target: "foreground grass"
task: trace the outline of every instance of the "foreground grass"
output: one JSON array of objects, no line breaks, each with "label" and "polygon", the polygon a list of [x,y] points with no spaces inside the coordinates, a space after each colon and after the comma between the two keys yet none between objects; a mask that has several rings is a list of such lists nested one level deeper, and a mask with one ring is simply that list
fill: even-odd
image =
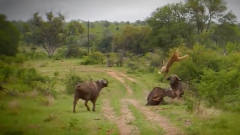
[{"label": "foreground grass", "polygon": [[[187,101],[181,100],[182,101],[172,100],[168,98],[165,98],[165,103],[159,106],[151,107],[151,110],[161,115],[166,117],[173,123],[180,128],[184,130],[185,134],[192,135],[240,135],[240,129],[239,127],[240,123],[239,119],[240,115],[239,113],[220,111],[222,110],[207,108],[201,108],[203,113],[195,113],[187,111]],[[152,88],[157,86],[165,88],[169,88],[167,81],[164,83],[159,83],[163,81],[159,79],[161,79],[157,73],[136,73],[134,74],[130,74],[137,78],[138,83],[128,82],[128,83],[134,91],[136,100],[137,99],[141,102],[139,103],[145,104],[148,93],[152,90]]]},{"label": "foreground grass", "polygon": [[139,129],[140,130],[140,134],[145,135],[145,134],[154,135],[163,135],[164,133],[162,129],[154,124],[155,123],[151,123],[145,119],[144,115],[132,105],[129,105],[129,108],[132,112],[135,117],[135,121],[132,124],[136,125]]},{"label": "foreground grass", "polygon": [[[14,97],[6,97],[2,96],[0,99],[0,134],[57,134],[61,135],[76,134],[89,134],[94,135],[103,134],[101,135],[110,134],[118,134],[118,130],[115,124],[112,123],[103,117],[101,110],[102,105],[101,103],[101,99],[108,98],[112,101],[114,110],[119,113],[120,104],[118,99],[122,97],[125,93],[123,90],[121,85],[112,78],[108,76],[104,73],[87,71],[83,72],[85,70],[94,69],[94,66],[80,66],[78,60],[66,60],[62,61],[48,60],[39,60],[37,61],[29,61],[25,63],[25,67],[34,67],[41,75],[53,78],[55,82],[54,89],[56,92],[56,97],[51,105],[45,105],[48,104],[48,97],[39,94],[35,97],[22,96]],[[66,94],[64,81],[65,82],[66,76],[70,73],[80,76],[83,80],[96,80],[104,78],[108,78],[110,85],[101,92],[98,101],[96,105],[96,112],[88,112],[83,104],[84,103],[80,100],[77,106],[77,113],[75,114],[72,113],[72,108],[73,96]],[[89,101],[89,106],[92,107],[92,105]],[[119,95],[115,97],[113,95]]]},{"label": "foreground grass", "polygon": [[[104,72],[94,72],[95,69],[101,70],[106,67],[100,66],[81,66],[78,59],[70,59],[68,60],[59,61],[53,60],[47,60],[29,61],[25,63],[25,67],[33,67],[41,74],[53,78],[55,82],[54,90],[56,91],[56,97],[52,103],[48,105],[48,97],[39,94],[35,97],[27,96],[9,97],[1,98],[0,103],[0,123],[5,123],[0,125],[0,134],[67,134],[87,134],[92,135],[119,134],[115,124],[110,122],[104,118],[101,111],[102,103],[102,99],[109,99],[116,115],[120,115],[120,102],[122,98],[127,96],[125,88],[119,81],[109,76]],[[88,112],[82,102],[81,100],[77,106],[77,114],[72,114],[72,102],[73,100],[72,95],[67,95],[66,93],[64,84],[66,77],[69,73],[74,74],[85,80],[96,80],[106,78],[109,82],[109,86],[101,91],[101,92],[96,105],[96,112]],[[152,131],[153,127],[149,126],[148,127],[140,126],[140,130]],[[114,70],[122,70],[118,68],[118,69],[110,68]],[[92,107],[92,105],[89,101],[89,106]]]},{"label": "foreground grass", "polygon": [[[0,134],[14,134],[18,135],[25,134],[57,134],[61,135],[76,134],[88,134],[92,135],[119,134],[116,125],[105,119],[101,113],[102,99],[109,99],[116,115],[120,115],[120,99],[125,97],[137,99],[141,104],[146,104],[146,97],[153,87],[159,86],[165,88],[170,87],[165,83],[160,83],[158,74],[154,73],[131,73],[130,76],[136,79],[136,83],[126,80],[126,82],[133,90],[133,95],[129,97],[127,96],[125,88],[120,82],[109,76],[104,72],[94,72],[95,69],[102,70],[107,68],[101,65],[85,66],[80,65],[78,59],[70,59],[66,60],[43,60],[29,61],[25,63],[25,67],[33,67],[43,75],[55,78],[56,83],[54,88],[56,92],[56,98],[49,104],[48,97],[39,95],[35,96],[0,96]],[[178,102],[166,100],[166,104],[150,108],[155,112],[167,117],[173,123],[184,130],[186,134],[193,135],[240,135],[240,129],[239,127],[240,113],[225,112],[221,111],[216,115],[212,115],[206,114],[202,115],[191,113],[186,110],[186,101]],[[72,114],[72,95],[67,95],[65,89],[65,79],[69,72],[79,76],[85,80],[96,80],[106,78],[109,80],[109,87],[103,89],[103,90],[100,94],[96,107],[96,112],[87,112],[85,107],[82,101],[80,101],[77,107],[77,114]],[[143,114],[133,106],[129,106],[136,119],[133,124],[137,126],[141,134],[163,134],[162,130],[155,126],[144,118]],[[126,68],[110,68],[108,69],[122,71],[126,72]]]},{"label": "foreground grass", "polygon": [[186,130],[189,135],[238,135],[240,134],[240,130],[239,126],[240,122],[240,115],[239,113],[227,112],[222,112],[219,116],[215,116],[208,118],[201,118],[203,119],[195,118],[194,117],[193,122],[192,126],[188,127]]},{"label": "foreground grass", "polygon": [[84,80],[92,80],[94,81],[105,78],[109,81],[109,86],[105,88],[101,91],[100,96],[101,97],[99,100],[102,98],[107,98],[111,100],[111,105],[118,116],[120,113],[120,98],[121,98],[126,95],[126,92],[123,85],[120,82],[109,76],[104,72],[95,72],[96,69],[100,71],[104,71],[105,67],[100,65],[86,65],[84,66],[80,65],[80,63],[79,59],[68,59],[64,60],[48,60],[30,61],[25,65],[33,67],[35,68],[44,75],[49,76],[54,76],[54,73],[58,73],[58,81],[56,85],[56,90],[59,92],[64,92],[65,88],[63,84],[65,78],[67,74],[71,73],[76,75],[80,77]]},{"label": "foreground grass", "polygon": [[15,135],[23,134],[37,134],[46,134],[53,135],[57,134],[61,135],[74,134],[90,134],[97,135],[99,134],[104,135],[109,132],[112,134],[119,134],[116,126],[105,119],[100,112],[101,106],[100,104],[97,104],[97,112],[88,112],[85,107],[81,104],[78,105],[78,111],[76,114],[72,113],[72,96],[60,95],[57,99],[53,101],[52,105],[48,105],[44,102],[47,100],[43,96],[31,97],[7,97],[0,100],[0,107],[1,105],[0,114],[0,134],[17,134]]},{"label": "foreground grass", "polygon": [[239,135],[240,133],[239,125],[240,121],[240,115],[239,113],[231,112],[227,112],[219,110],[212,108],[200,108],[202,109],[200,113],[190,112],[186,111],[186,106],[182,100],[179,104],[179,101],[177,101],[165,100],[168,101],[164,104],[160,106],[155,107],[151,107],[151,110],[158,113],[163,116],[167,117],[169,120],[180,128],[184,130],[185,134],[190,135]]}]

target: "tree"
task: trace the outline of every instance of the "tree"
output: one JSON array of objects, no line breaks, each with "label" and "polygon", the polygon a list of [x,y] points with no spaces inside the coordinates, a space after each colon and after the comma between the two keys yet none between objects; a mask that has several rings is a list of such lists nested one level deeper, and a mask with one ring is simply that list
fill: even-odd
[{"label": "tree", "polygon": [[208,31],[211,23],[212,23],[213,19],[217,19],[217,18],[221,17],[223,12],[226,11],[227,7],[226,9],[226,5],[223,0],[204,0],[206,6],[207,12],[207,22],[206,31]]},{"label": "tree", "polygon": [[203,32],[204,30],[207,31],[209,30],[210,26],[210,25],[213,21],[214,20],[219,20],[217,19],[224,15],[224,12],[227,10],[226,5],[223,0],[187,0],[186,5],[191,14],[190,18],[192,22],[197,28],[197,33],[199,34]]},{"label": "tree", "polygon": [[97,46],[97,49],[102,52],[106,53],[107,52],[111,52],[112,50],[112,46],[113,36],[112,32],[108,29],[105,29],[103,33],[103,38],[102,39]]},{"label": "tree", "polygon": [[66,35],[65,43],[67,46],[66,58],[67,57],[68,57],[75,56],[73,57],[79,56],[80,53],[79,48],[80,41],[81,39],[81,35],[84,31],[84,29],[82,25],[77,21],[72,21],[68,23],[67,24],[65,28],[65,37]]},{"label": "tree", "polygon": [[130,51],[136,54],[142,54],[145,50],[146,52],[147,45],[149,38],[148,38],[151,31],[151,30],[149,27],[145,26],[136,26],[126,25],[128,26],[124,27],[122,31],[114,36],[113,43],[114,48],[113,48],[115,51],[120,50],[126,51]]},{"label": "tree", "polygon": [[20,35],[18,31],[14,25],[11,22],[7,21],[5,16],[0,14],[0,55],[5,55],[12,56],[16,55],[18,46],[19,36]]},{"label": "tree", "polygon": [[226,23],[230,24],[234,24],[238,21],[235,19],[237,19],[236,15],[234,15],[231,11],[229,12],[220,18],[219,17],[219,22],[222,24]]},{"label": "tree", "polygon": [[236,16],[233,13],[229,12],[221,18],[219,20],[220,24],[214,27],[213,32],[211,36],[212,40],[215,41],[216,44],[221,46],[223,47],[229,42],[235,43],[239,43],[240,41],[240,28],[236,23],[235,25],[236,20]]},{"label": "tree", "polygon": [[53,55],[57,48],[61,46],[64,42],[65,41],[64,30],[64,16],[60,14],[57,15],[59,16],[53,16],[55,15],[51,12],[46,13],[46,15],[47,20],[46,21],[42,19],[42,17],[37,13],[34,14],[32,19],[31,20],[32,26],[33,24],[32,38],[34,43],[43,47],[48,54],[49,57],[53,56]]},{"label": "tree", "polygon": [[104,21],[102,22],[104,27],[107,28],[110,26],[110,22],[106,21]]},{"label": "tree", "polygon": [[84,28],[83,27],[79,22],[75,21],[72,21],[68,23],[65,30],[66,34],[66,44],[77,44],[78,40],[80,39],[80,35],[84,32]]},{"label": "tree", "polygon": [[218,44],[218,45],[223,46],[227,44],[227,42],[238,42],[239,44],[240,40],[240,28],[235,24],[224,23],[219,25],[213,30],[215,30],[212,35],[213,40]]},{"label": "tree", "polygon": [[170,48],[180,44],[184,44],[191,45],[192,43],[193,37],[192,39],[193,33],[193,25],[190,24],[189,21],[188,17],[190,14],[186,6],[182,3],[179,3],[175,4],[167,5],[161,8],[158,8],[147,21],[149,25],[152,29],[151,38],[151,42],[152,46],[159,47],[163,49],[167,50]]},{"label": "tree", "polygon": [[32,34],[33,33],[32,30],[33,28],[30,22],[29,21],[23,22],[25,21],[13,21],[13,23],[16,27],[20,33],[20,40],[27,44],[27,45],[31,45],[29,44],[33,43]]}]

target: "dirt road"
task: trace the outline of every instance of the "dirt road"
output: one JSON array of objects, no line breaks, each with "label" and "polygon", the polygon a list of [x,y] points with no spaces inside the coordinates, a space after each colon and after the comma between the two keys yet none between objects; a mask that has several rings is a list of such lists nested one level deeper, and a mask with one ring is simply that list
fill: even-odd
[{"label": "dirt road", "polygon": [[[128,135],[139,134],[138,128],[131,125],[128,124],[135,119],[131,112],[128,108],[128,104],[131,104],[135,106],[139,111],[143,113],[147,120],[148,120],[160,126],[164,131],[166,135],[181,135],[183,134],[181,130],[179,129],[174,125],[165,117],[152,111],[146,106],[141,104],[135,99],[131,98],[132,99],[126,98],[128,99],[122,99],[121,102],[121,117],[120,115],[117,119],[116,116],[112,115],[113,111],[107,101],[104,102],[104,110],[106,113],[106,115],[105,116],[117,124],[121,135]],[[133,90],[129,87],[125,81],[126,80],[131,81],[136,83],[136,80],[130,77],[123,73],[111,71],[108,71],[107,74],[119,81],[120,81],[127,91],[129,95],[132,95],[133,94]]]}]

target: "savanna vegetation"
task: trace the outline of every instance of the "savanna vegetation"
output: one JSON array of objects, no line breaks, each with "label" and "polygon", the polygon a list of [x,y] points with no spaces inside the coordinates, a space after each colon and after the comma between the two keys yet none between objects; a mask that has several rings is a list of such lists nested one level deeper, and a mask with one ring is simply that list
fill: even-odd
[{"label": "savanna vegetation", "polygon": [[[64,15],[50,12],[43,17],[36,13],[27,21],[8,21],[6,16],[0,14],[0,134],[16,135],[23,134],[87,134],[91,135],[120,134],[121,132],[115,119],[106,117],[106,110],[111,110],[108,115],[122,119],[124,110],[135,119],[130,118],[125,124],[130,127],[134,127],[132,134],[167,134],[164,128],[149,119],[146,114],[156,114],[167,119],[185,134],[194,135],[239,135],[240,111],[240,27],[234,14],[227,9],[226,3],[222,0],[186,0],[188,1],[168,5],[158,8],[145,21],[127,22],[114,22],[104,21],[88,22],[80,20],[65,21]],[[174,63],[167,75],[177,74],[184,84],[185,95],[179,100],[173,100],[166,98],[164,103],[158,106],[150,107],[145,106],[147,95],[153,87],[159,86],[165,88],[169,88],[168,82],[164,76],[158,72],[177,48],[182,54],[189,54],[188,58],[180,62]],[[102,90],[96,105],[96,112],[88,112],[81,101],[77,106],[77,113],[72,113],[72,105],[75,86],[78,82],[99,80],[103,78],[109,80],[109,86]],[[105,107],[108,100],[111,109]],[[140,108],[148,108],[149,112],[145,110]],[[122,99],[131,99],[130,101]]]}]

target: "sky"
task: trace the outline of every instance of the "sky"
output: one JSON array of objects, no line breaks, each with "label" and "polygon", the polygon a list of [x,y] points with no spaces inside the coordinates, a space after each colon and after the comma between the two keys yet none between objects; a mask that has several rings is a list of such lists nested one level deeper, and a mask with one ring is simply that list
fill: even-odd
[{"label": "sky", "polygon": [[[167,4],[179,2],[185,0],[0,0],[0,13],[7,16],[8,20],[27,20],[31,18],[34,12],[38,12],[42,15],[49,11],[58,12],[62,13],[65,17],[67,21],[71,20],[75,20],[79,19],[87,21],[87,20],[92,21],[102,20],[115,21],[128,21],[133,22],[137,20],[143,20],[150,16],[151,14],[156,8],[161,7]],[[240,21],[240,0],[225,0],[227,3],[228,9],[233,11]]]}]

